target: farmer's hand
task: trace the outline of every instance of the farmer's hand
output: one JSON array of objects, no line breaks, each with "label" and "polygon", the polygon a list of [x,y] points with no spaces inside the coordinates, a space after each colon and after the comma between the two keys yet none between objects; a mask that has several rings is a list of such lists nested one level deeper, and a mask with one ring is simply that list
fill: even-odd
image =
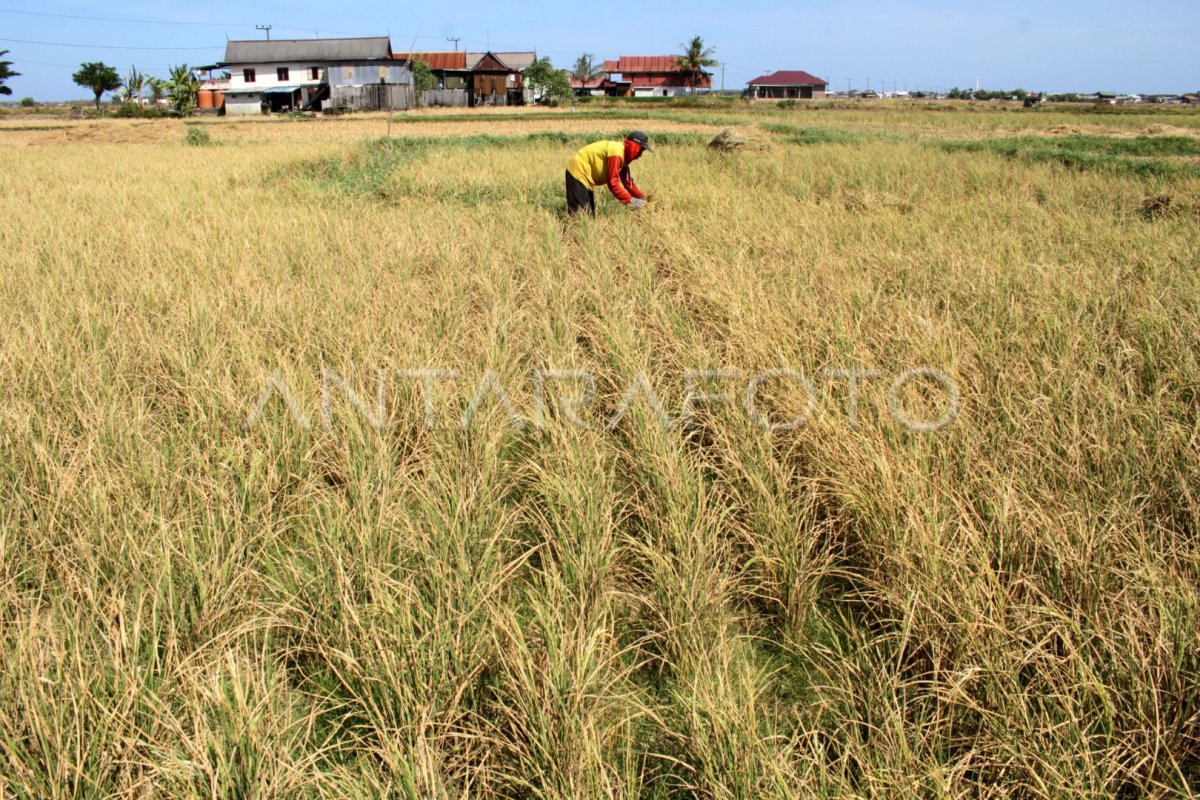
[{"label": "farmer's hand", "polygon": [[635,209],[640,208],[646,205],[645,199],[635,198],[630,201],[630,206]]}]

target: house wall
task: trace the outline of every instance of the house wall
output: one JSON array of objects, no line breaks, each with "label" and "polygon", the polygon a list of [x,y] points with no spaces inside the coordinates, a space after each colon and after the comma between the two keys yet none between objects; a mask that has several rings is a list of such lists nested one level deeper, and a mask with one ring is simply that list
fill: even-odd
[{"label": "house wall", "polygon": [[225,110],[226,116],[236,116],[261,115],[261,94],[256,93],[250,94],[237,94],[225,93]]},{"label": "house wall", "polygon": [[[239,64],[229,66],[230,75],[229,88],[235,90],[266,89],[280,86],[317,85],[323,80],[325,68],[323,64],[289,62],[279,63]],[[255,82],[247,83],[244,78],[244,71],[247,67],[256,70]],[[278,80],[277,71],[278,67],[287,67],[290,75],[286,81]],[[318,78],[313,80],[309,71],[311,67],[319,67]]]},{"label": "house wall", "polygon": [[439,89],[450,90],[465,90],[468,86],[468,76],[460,72],[442,72],[434,71],[435,86]]},{"label": "house wall", "polygon": [[[679,88],[690,89],[687,76],[678,72],[668,73],[622,73],[623,80],[631,81],[635,90],[648,87],[669,88]],[[711,89],[711,79],[705,78],[696,82],[696,89]]]},{"label": "house wall", "polygon": [[407,84],[411,82],[411,69],[403,63],[391,62],[328,62],[327,67],[328,83],[332,86],[342,85],[349,86],[358,86],[383,83],[394,84]]},{"label": "house wall", "polygon": [[758,99],[824,99],[826,95],[825,88],[803,85],[796,86],[753,86],[753,98]]},{"label": "house wall", "polygon": [[[681,86],[644,86],[634,85],[629,96],[640,97],[674,97],[689,96],[693,94],[691,87]],[[711,91],[711,87],[703,86],[698,84],[695,89],[695,94],[705,94]]]}]

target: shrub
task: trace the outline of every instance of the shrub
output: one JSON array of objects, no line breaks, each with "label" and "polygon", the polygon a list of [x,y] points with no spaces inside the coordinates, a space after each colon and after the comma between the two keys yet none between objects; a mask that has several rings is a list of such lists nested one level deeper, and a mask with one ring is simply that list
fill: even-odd
[{"label": "shrub", "polygon": [[119,118],[160,118],[172,115],[168,110],[155,106],[139,106],[132,102],[122,102],[113,113],[113,116]]},{"label": "shrub", "polygon": [[25,97],[20,100],[20,105],[25,108],[31,108],[36,106],[36,101],[31,97]]},{"label": "shrub", "polygon": [[195,126],[188,126],[184,141],[186,145],[193,146],[210,146],[212,143],[210,134],[207,131]]}]

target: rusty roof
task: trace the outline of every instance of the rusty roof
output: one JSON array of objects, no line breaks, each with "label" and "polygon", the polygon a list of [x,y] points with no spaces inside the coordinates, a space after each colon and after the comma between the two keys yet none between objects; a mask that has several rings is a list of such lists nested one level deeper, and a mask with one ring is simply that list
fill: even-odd
[{"label": "rusty roof", "polygon": [[[444,51],[442,52],[416,52],[411,54],[413,60],[425,61],[434,70],[467,70],[467,54],[462,51]],[[410,53],[394,53],[393,58],[399,60],[408,60]]]},{"label": "rusty roof", "polygon": [[671,73],[679,71],[678,56],[665,55],[661,56],[627,56],[621,55],[618,60],[608,60],[604,62],[604,70],[608,72],[631,73]]}]

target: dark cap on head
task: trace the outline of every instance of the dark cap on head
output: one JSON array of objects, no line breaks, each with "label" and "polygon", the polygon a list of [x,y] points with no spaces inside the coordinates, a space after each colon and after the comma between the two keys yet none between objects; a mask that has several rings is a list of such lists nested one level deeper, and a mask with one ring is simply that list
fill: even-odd
[{"label": "dark cap on head", "polygon": [[650,146],[648,136],[644,132],[638,131],[632,132],[626,137],[627,141],[632,141],[638,144],[644,150],[648,152],[654,152]]}]

